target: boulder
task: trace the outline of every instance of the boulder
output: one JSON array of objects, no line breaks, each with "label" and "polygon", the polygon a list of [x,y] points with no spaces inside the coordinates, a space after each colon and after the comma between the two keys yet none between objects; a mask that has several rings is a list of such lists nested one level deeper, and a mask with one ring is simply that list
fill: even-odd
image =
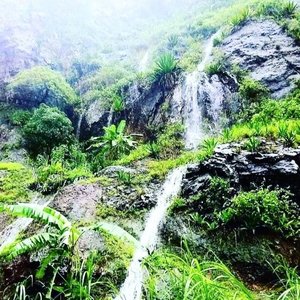
[{"label": "boulder", "polygon": [[95,220],[96,216],[96,209],[97,205],[100,201],[102,196],[102,188],[96,184],[83,184],[75,183],[64,188],[57,194],[51,204],[54,208],[60,212],[68,218],[73,221],[84,220],[91,221]]}]

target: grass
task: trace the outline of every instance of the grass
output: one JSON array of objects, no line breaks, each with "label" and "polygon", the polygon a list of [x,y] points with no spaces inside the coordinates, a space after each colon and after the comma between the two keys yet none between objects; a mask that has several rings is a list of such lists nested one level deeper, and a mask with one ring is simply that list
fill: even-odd
[{"label": "grass", "polygon": [[181,251],[178,255],[168,250],[164,249],[156,252],[149,257],[144,263],[148,270],[149,274],[145,289],[145,298],[148,300],[198,300],[203,300],[248,299],[255,299],[254,294],[245,287],[243,283],[236,278],[224,264],[219,261],[209,261],[202,258],[194,258],[189,251]]},{"label": "grass", "polygon": [[22,201],[27,201],[30,196],[30,192],[31,192],[29,188],[32,183],[34,183],[34,176],[33,171],[29,168],[19,163],[7,162],[0,162],[0,172],[3,173],[0,179],[0,202],[8,202],[12,203]]}]

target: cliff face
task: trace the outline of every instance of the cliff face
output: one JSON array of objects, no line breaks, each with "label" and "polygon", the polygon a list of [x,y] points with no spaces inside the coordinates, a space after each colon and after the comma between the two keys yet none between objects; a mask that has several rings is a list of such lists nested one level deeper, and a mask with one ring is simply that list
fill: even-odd
[{"label": "cliff face", "polygon": [[[236,102],[237,82],[232,74],[215,75],[208,77],[199,71],[195,76],[182,74],[173,87],[163,92],[161,87],[156,84],[146,86],[135,83],[125,89],[123,96],[126,103],[126,112],[121,116],[126,118],[131,129],[135,131],[147,133],[147,129],[156,127],[168,121],[183,121],[186,109],[185,98],[195,92],[202,109],[202,114],[204,119],[211,123],[210,127],[219,122],[214,116],[213,110],[219,104],[219,115]],[[253,79],[260,81],[270,90],[272,98],[281,98],[295,87],[295,81],[300,79],[300,47],[281,27],[271,20],[250,21],[227,37],[219,47],[224,54],[226,59],[232,64],[236,64],[248,72]],[[92,115],[88,111],[93,110],[94,102],[84,116],[85,124],[84,136],[88,136],[91,127],[91,134],[100,133],[108,112],[98,112]]]},{"label": "cliff face", "polygon": [[230,62],[237,64],[243,69],[249,71],[252,77],[256,80],[263,82],[270,90],[274,98],[279,98],[285,95],[293,89],[295,80],[300,79],[300,48],[293,38],[289,37],[280,26],[273,21],[266,20],[264,21],[251,21],[225,39],[221,47],[225,53]]}]

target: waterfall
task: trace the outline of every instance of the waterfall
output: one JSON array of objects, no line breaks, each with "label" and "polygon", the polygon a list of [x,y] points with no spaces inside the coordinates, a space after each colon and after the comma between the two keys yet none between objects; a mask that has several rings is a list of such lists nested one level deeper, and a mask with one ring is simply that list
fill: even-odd
[{"label": "waterfall", "polygon": [[78,139],[80,138],[81,126],[84,114],[84,112],[80,113],[77,125],[76,132],[76,138]]},{"label": "waterfall", "polygon": [[[142,294],[142,288],[144,277],[144,270],[141,264],[143,260],[154,250],[157,244],[159,236],[159,232],[162,225],[169,206],[173,198],[179,194],[185,172],[185,168],[177,168],[169,174],[157,196],[158,201],[155,207],[151,210],[146,222],[145,228],[141,236],[139,246],[136,250],[132,261],[129,267],[127,276],[125,281],[121,288],[119,295],[114,300],[141,300]],[[201,127],[202,118],[201,99],[205,97],[207,92],[213,99],[213,104],[211,108],[215,111],[214,115],[217,115],[219,107],[222,103],[221,98],[217,95],[218,91],[214,83],[210,83],[209,80],[203,71],[206,64],[209,61],[213,47],[213,41],[216,35],[215,33],[208,42],[204,53],[204,57],[197,70],[191,74],[187,75],[183,85],[179,85],[174,91],[173,99],[176,105],[184,104],[186,108],[185,113],[186,136],[185,141],[186,148],[196,149],[204,135],[204,133]]]},{"label": "waterfall", "polygon": [[164,219],[165,215],[173,197],[175,197],[180,191],[183,176],[185,172],[185,168],[178,168],[169,174],[157,196],[158,201],[155,207],[151,211],[146,223],[145,228],[140,239],[140,245],[136,250],[133,259],[129,268],[127,277],[120,291],[120,293],[115,300],[140,300],[142,295],[142,288],[144,272],[141,262],[145,258],[154,250],[158,241],[158,235]]},{"label": "waterfall", "polygon": [[185,144],[187,149],[196,149],[205,135],[203,128],[201,127],[203,119],[202,105],[201,100],[203,101],[207,97],[211,100],[212,106],[210,113],[213,113],[214,122],[218,120],[217,119],[223,99],[223,92],[221,93],[221,97],[218,89],[214,86],[214,82],[211,83],[204,71],[206,65],[210,60],[213,48],[213,42],[215,38],[220,32],[216,32],[208,41],[204,50],[204,58],[198,66],[197,70],[187,75],[185,80],[183,83],[183,91],[182,97],[185,104],[185,114],[184,118],[186,130],[185,135]]},{"label": "waterfall", "polygon": [[113,104],[110,109],[107,121],[107,127],[109,127],[112,123],[113,115],[114,111]]}]

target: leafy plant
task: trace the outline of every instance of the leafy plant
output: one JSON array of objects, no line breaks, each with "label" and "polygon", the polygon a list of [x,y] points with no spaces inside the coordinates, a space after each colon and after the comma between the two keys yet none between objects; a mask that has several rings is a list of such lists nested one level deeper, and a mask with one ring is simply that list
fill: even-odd
[{"label": "leafy plant", "polygon": [[129,172],[121,171],[119,171],[117,172],[118,180],[122,182],[126,185],[130,186],[132,183],[132,174]]},{"label": "leafy plant", "polygon": [[112,105],[113,111],[118,113],[124,110],[124,103],[121,97],[119,96],[115,96],[113,102],[113,107]]},{"label": "leafy plant", "polygon": [[284,140],[284,144],[289,147],[293,147],[296,143],[296,132],[289,129],[287,125],[285,123],[281,123],[279,126],[279,137],[283,139]]},{"label": "leafy plant", "polygon": [[39,108],[35,110],[33,116],[29,120],[24,127],[23,132],[24,137],[26,141],[27,148],[35,155],[40,153],[44,153],[49,156],[53,148],[58,146],[62,144],[69,144],[73,137],[73,129],[71,121],[67,117],[64,113],[55,108],[50,107],[43,104]]},{"label": "leafy plant", "polygon": [[130,150],[135,148],[136,143],[133,139],[131,135],[126,135],[125,132],[126,127],[126,123],[123,119],[117,126],[114,124],[108,127],[104,127],[105,134],[101,137],[92,138],[91,141],[92,144],[89,149],[94,149],[94,151],[98,152],[95,163],[97,169],[97,164],[100,164],[100,166],[104,166],[115,160],[119,159],[122,155],[127,154],[131,151]]},{"label": "leafy plant", "polygon": [[177,68],[177,62],[173,55],[169,53],[165,53],[158,58],[155,63],[155,67],[153,73],[151,77],[154,82],[158,82],[163,88],[168,88],[172,86],[175,82],[175,72]]},{"label": "leafy plant", "polygon": [[201,146],[203,150],[207,152],[209,155],[213,154],[216,147],[218,143],[217,139],[213,138],[209,138],[205,140],[204,140]]},{"label": "leafy plant", "polygon": [[149,142],[151,143],[147,144],[147,149],[149,153],[150,156],[154,158],[159,158],[160,153],[161,149],[159,145],[158,144],[154,142]]},{"label": "leafy plant", "polygon": [[298,207],[293,204],[289,201],[289,196],[284,190],[276,190],[270,191],[266,189],[262,189],[260,190],[255,190],[248,192],[241,192],[231,200],[230,206],[220,213],[220,218],[225,224],[232,223],[243,225],[250,229],[255,229],[262,226],[266,226],[272,230],[278,231],[286,234],[290,236],[298,236],[300,229],[299,215],[297,211]]},{"label": "leafy plant", "polygon": [[248,7],[244,8],[229,21],[231,22],[229,22],[232,27],[235,27],[243,25],[250,17],[251,19],[252,14],[253,14],[251,9],[248,5]]},{"label": "leafy plant", "polygon": [[251,152],[256,152],[259,148],[261,144],[260,140],[253,136],[251,137],[246,141],[245,146],[246,149]]},{"label": "leafy plant", "polygon": [[248,77],[247,77],[242,80],[242,81],[239,88],[239,92],[242,98],[246,100],[246,104],[250,104],[254,102],[258,102],[262,100],[268,95],[268,90],[263,84]]}]

